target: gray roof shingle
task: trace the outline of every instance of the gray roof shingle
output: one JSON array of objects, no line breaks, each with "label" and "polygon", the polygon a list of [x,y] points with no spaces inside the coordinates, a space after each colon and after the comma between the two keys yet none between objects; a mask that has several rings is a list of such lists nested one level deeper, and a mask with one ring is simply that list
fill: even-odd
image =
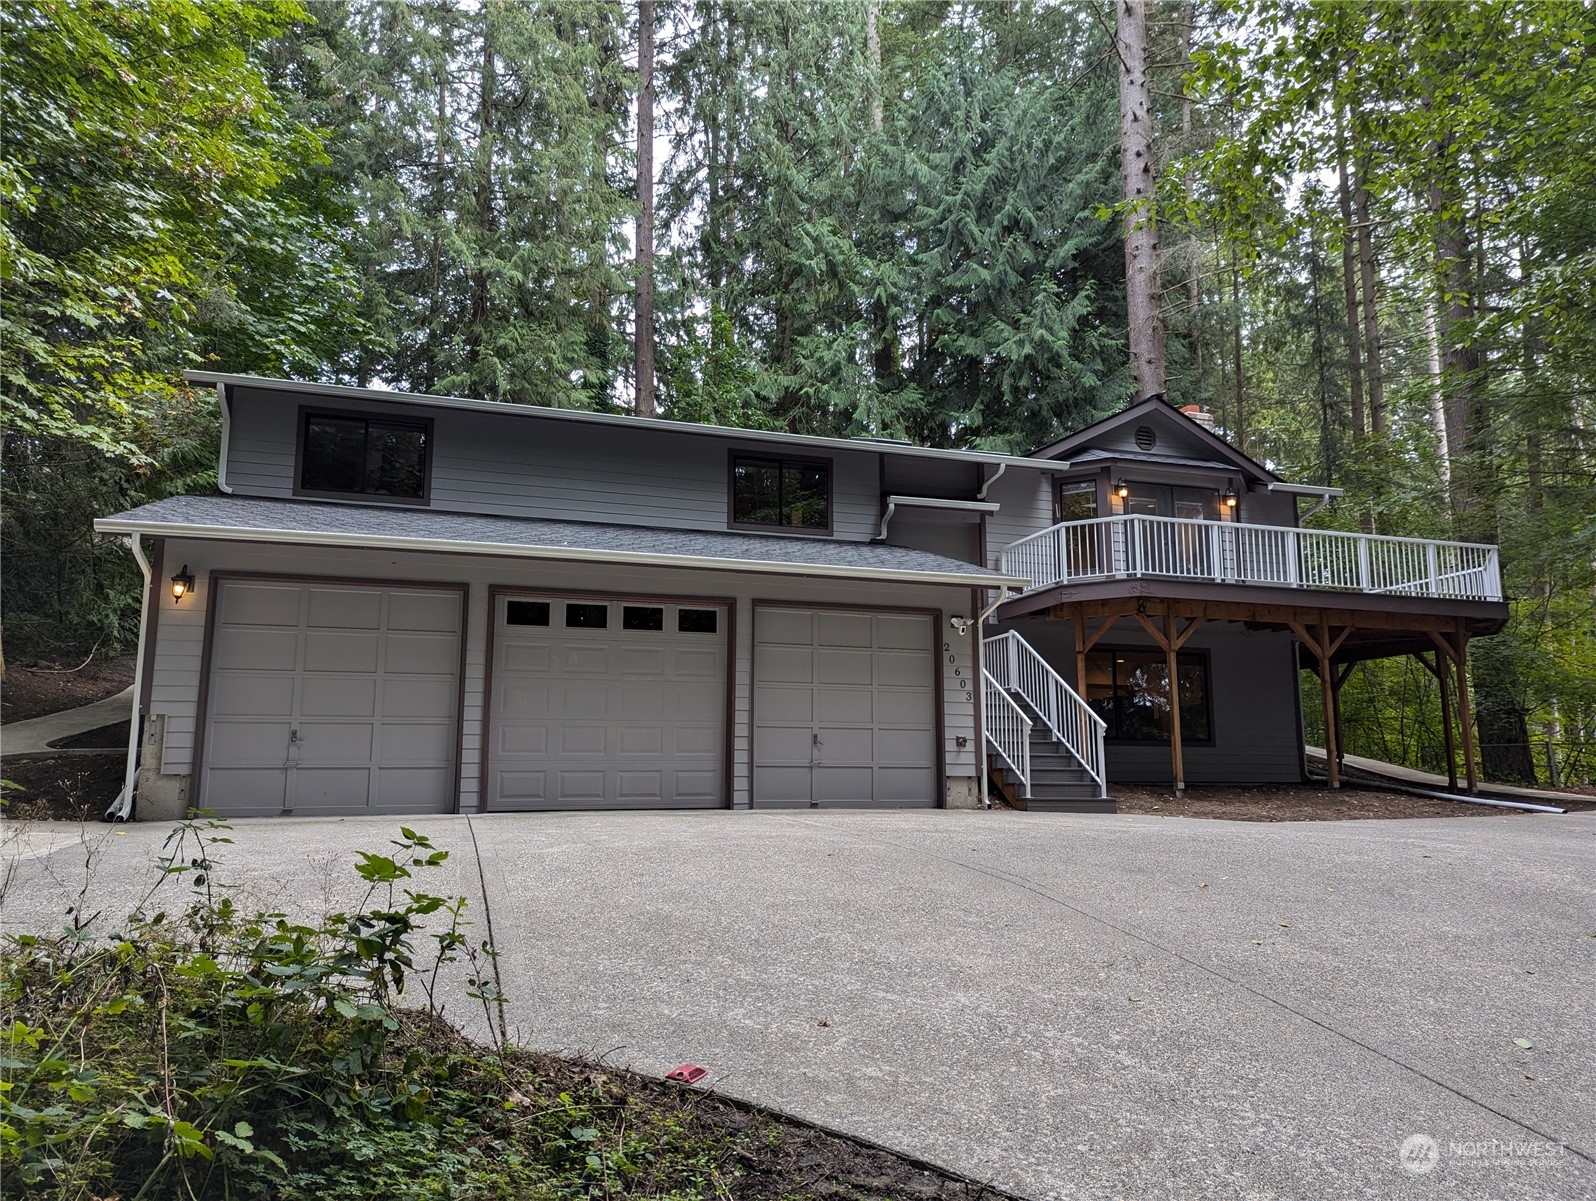
[{"label": "gray roof shingle", "polygon": [[338,541],[348,544],[449,543],[448,549],[558,558],[561,550],[576,552],[573,557],[612,555],[620,559],[712,559],[732,563],[778,565],[783,572],[813,568],[815,574],[879,573],[886,578],[949,576],[949,582],[979,582],[995,586],[1006,578],[981,566],[910,548],[816,537],[787,537],[735,532],[685,530],[459,513],[424,509],[233,496],[184,496],[169,497],[96,522],[94,527],[102,533],[138,533],[255,541]]}]

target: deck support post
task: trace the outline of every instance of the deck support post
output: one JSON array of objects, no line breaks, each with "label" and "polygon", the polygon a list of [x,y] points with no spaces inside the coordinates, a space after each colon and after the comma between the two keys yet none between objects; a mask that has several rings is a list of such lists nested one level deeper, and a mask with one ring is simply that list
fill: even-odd
[{"label": "deck support post", "polygon": [[1433,660],[1425,658],[1424,653],[1414,652],[1414,656],[1435,678],[1438,686],[1441,718],[1443,731],[1446,772],[1449,790],[1455,792],[1458,784],[1456,759],[1456,746],[1452,721],[1451,693],[1448,681],[1449,675],[1448,658],[1438,649],[1433,652]]},{"label": "deck support post", "polygon": [[1455,636],[1456,642],[1455,664],[1457,680],[1459,724],[1462,736],[1467,790],[1472,796],[1478,792],[1478,777],[1475,732],[1473,728],[1467,669],[1467,644],[1469,635],[1465,624],[1460,620]]},{"label": "deck support post", "polygon": [[1339,766],[1344,770],[1346,755],[1341,703],[1340,698],[1343,687],[1355,664],[1345,663],[1334,672],[1332,693],[1335,741]]},{"label": "deck support post", "polygon": [[1167,684],[1170,699],[1172,768],[1176,796],[1182,795],[1185,789],[1182,734],[1181,730],[1178,665],[1178,651],[1206,619],[1200,616],[1190,618],[1184,629],[1179,630],[1173,601],[1165,601],[1162,629],[1147,616],[1140,606],[1134,614],[1139,623],[1158,646],[1165,651]]},{"label": "deck support post", "polygon": [[1324,717],[1327,782],[1331,789],[1341,788],[1340,740],[1337,683],[1333,661],[1335,655],[1354,627],[1350,625],[1344,627],[1339,635],[1333,636],[1328,617],[1321,613],[1316,632],[1311,632],[1306,624],[1294,620],[1288,623],[1296,637],[1315,657],[1321,684],[1322,709]]}]

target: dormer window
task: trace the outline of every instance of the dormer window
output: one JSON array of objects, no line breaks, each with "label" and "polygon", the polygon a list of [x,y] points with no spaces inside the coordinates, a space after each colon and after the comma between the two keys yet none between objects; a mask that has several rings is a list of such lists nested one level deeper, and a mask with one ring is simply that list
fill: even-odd
[{"label": "dormer window", "polygon": [[432,423],[427,420],[399,420],[368,413],[302,410],[295,495],[336,498],[361,497],[395,503],[426,504],[429,499]]},{"label": "dormer window", "polygon": [[831,468],[830,462],[737,454],[731,458],[730,525],[734,527],[820,534],[830,534]]}]

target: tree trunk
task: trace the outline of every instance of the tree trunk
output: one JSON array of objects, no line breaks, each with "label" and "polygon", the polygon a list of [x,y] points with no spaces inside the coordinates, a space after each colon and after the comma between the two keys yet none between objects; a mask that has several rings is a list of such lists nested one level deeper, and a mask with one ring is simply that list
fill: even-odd
[{"label": "tree trunk", "polygon": [[1347,361],[1352,429],[1355,441],[1366,433],[1356,255],[1356,236],[1353,226],[1353,209],[1344,141],[1342,114],[1337,113],[1337,151],[1338,197],[1343,229],[1342,234],[1343,279],[1346,316]]},{"label": "tree trunk", "polygon": [[1377,283],[1370,198],[1367,182],[1368,160],[1365,156],[1359,160],[1353,197],[1356,219],[1364,326],[1364,347],[1366,356],[1370,430],[1377,438],[1384,435],[1387,423],[1383,384],[1377,304]]},{"label": "tree trunk", "polygon": [[1125,206],[1124,216],[1128,339],[1128,347],[1136,379],[1136,400],[1166,393],[1165,351],[1158,272],[1159,243],[1154,204],[1156,183],[1147,53],[1147,0],[1116,0],[1115,43],[1120,62],[1119,87],[1121,171]]},{"label": "tree trunk", "polygon": [[653,274],[654,240],[653,116],[655,98],[654,73],[654,0],[639,0],[639,42],[638,61],[639,83],[637,133],[637,191],[635,313],[635,387],[634,412],[638,417],[654,416],[654,281]]},{"label": "tree trunk", "polygon": [[1237,252],[1232,247],[1231,256],[1231,293],[1233,316],[1234,379],[1235,423],[1234,430],[1236,447],[1245,453],[1247,444],[1244,399],[1245,375],[1243,361],[1243,337],[1239,272],[1239,262]]},{"label": "tree trunk", "polygon": [[870,124],[872,131],[880,131],[883,125],[884,113],[881,74],[882,61],[879,23],[881,0],[867,0],[865,8],[866,26],[866,49],[871,72],[870,85]]},{"label": "tree trunk", "polygon": [[1434,297],[1427,294],[1425,300],[1425,325],[1428,353],[1428,368],[1430,380],[1430,411],[1432,426],[1436,437],[1440,473],[1444,482],[1450,487],[1451,475],[1451,460],[1442,386],[1442,365],[1437,316]]},{"label": "tree trunk", "polygon": [[[470,316],[465,338],[468,361],[473,367],[481,361],[490,315],[487,274],[485,264],[488,237],[495,224],[493,176],[493,110],[495,101],[496,75],[491,12],[484,12],[477,121],[476,176],[474,183],[476,214],[475,244],[472,248]],[[473,384],[480,388],[481,382],[474,379]]]}]

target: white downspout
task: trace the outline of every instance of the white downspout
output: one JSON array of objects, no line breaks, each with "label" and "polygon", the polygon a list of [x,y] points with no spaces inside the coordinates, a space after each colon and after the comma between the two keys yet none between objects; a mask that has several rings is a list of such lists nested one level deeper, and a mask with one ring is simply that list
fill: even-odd
[{"label": "white downspout", "polygon": [[977,748],[980,773],[980,802],[983,809],[990,809],[988,758],[985,745],[988,732],[988,717],[985,698],[984,626],[998,607],[1008,598],[1009,585],[1005,584],[1000,587],[997,598],[980,613],[974,625],[977,697],[982,744]]},{"label": "white downspout", "polygon": [[216,387],[217,398],[221,417],[220,445],[217,478],[217,489],[225,494],[232,494],[233,489],[227,481],[227,469],[229,457],[231,422],[230,406],[225,383],[217,382]]},{"label": "white downspout", "polygon": [[1006,472],[1008,464],[1004,462],[998,464],[998,470],[990,477],[985,479],[975,499],[985,501],[989,488]]},{"label": "white downspout", "polygon": [[130,726],[123,788],[107,811],[106,817],[111,820],[128,820],[132,813],[141,730],[140,714],[152,579],[151,565],[142,548],[142,536],[138,534],[127,535],[128,543],[140,568],[144,585],[141,595],[139,632],[137,643]]}]

